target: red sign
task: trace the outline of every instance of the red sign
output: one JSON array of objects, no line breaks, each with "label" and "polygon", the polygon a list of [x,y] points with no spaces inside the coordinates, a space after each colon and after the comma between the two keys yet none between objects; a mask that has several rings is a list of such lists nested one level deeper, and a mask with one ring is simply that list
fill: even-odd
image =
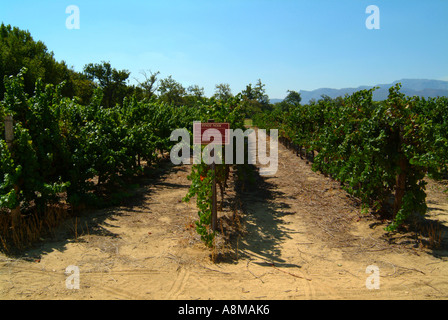
[{"label": "red sign", "polygon": [[[194,122],[193,126],[193,132],[194,144],[201,144],[205,145],[212,144],[229,144],[230,142],[229,132],[230,127],[229,123],[218,123],[210,122],[204,123],[198,122]],[[220,140],[218,134],[218,138],[217,136],[218,131],[220,135]]]}]

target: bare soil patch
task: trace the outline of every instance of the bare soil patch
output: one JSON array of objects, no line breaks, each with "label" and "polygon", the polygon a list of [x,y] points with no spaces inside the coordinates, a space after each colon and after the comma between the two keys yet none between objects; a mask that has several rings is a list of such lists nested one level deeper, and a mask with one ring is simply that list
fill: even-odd
[{"label": "bare soil patch", "polygon": [[[441,184],[428,181],[428,219],[440,221],[439,227],[441,240],[438,249],[429,249],[429,233],[417,234],[411,231],[389,235],[384,230],[386,224],[369,215],[362,216],[356,201],[347,195],[335,181],[311,170],[311,164],[301,159],[283,145],[279,145],[278,172],[272,176],[260,176],[255,170],[255,183],[245,185],[234,202],[233,185],[229,188],[220,217],[223,233],[217,239],[218,250],[210,250],[202,244],[194,229],[197,212],[194,201],[187,203],[181,201],[190,186],[187,177],[191,167],[166,165],[155,180],[149,179],[123,206],[88,212],[69,220],[50,237],[18,257],[0,256],[0,299],[235,299],[448,299],[447,231],[448,223],[448,200]],[[80,268],[80,290],[67,290],[65,269],[72,264]],[[372,290],[366,289],[366,267],[376,265],[380,271],[380,289]]]}]

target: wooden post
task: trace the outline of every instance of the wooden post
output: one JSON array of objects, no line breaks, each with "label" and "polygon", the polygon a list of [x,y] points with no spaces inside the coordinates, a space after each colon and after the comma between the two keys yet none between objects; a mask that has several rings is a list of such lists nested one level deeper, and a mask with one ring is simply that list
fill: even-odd
[{"label": "wooden post", "polygon": [[[14,135],[13,116],[8,114],[5,118],[5,139],[8,149],[11,150],[14,139]],[[13,228],[19,226],[21,218],[20,205],[20,204],[15,207],[16,208],[11,209],[12,225]],[[17,196],[19,192],[19,187],[16,185],[14,185],[14,189],[16,193]]]},{"label": "wooden post", "polygon": [[5,119],[5,138],[8,148],[11,149],[14,138],[13,121],[13,116],[11,115],[7,115]]},{"label": "wooden post", "polygon": [[[211,170],[213,171],[212,192],[212,200],[211,221],[211,227],[213,231],[217,231],[217,200],[216,179],[216,168],[214,160],[211,166]],[[214,123],[214,119],[209,119],[208,122],[210,123]],[[211,156],[214,157],[215,155],[213,149]]]}]

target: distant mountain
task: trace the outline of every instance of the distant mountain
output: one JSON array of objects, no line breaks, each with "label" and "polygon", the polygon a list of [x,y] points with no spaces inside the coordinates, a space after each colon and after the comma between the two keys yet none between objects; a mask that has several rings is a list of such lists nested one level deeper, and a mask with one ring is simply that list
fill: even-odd
[{"label": "distant mountain", "polygon": [[[346,88],[340,89],[322,88],[310,91],[303,90],[299,91],[302,98],[302,103],[306,104],[312,99],[319,100],[323,94],[333,98],[340,96],[344,97],[347,94],[351,94],[357,91],[367,89],[374,87],[381,87],[373,92],[373,98],[375,101],[386,100],[389,93],[389,88],[393,86],[397,83],[401,83],[402,85],[401,92],[409,96],[421,96],[426,98],[431,97],[444,96],[448,96],[448,81],[419,79],[402,79],[389,84],[380,84],[373,86],[362,86],[355,88]],[[271,99],[271,103],[279,102],[282,100],[280,99]]]}]

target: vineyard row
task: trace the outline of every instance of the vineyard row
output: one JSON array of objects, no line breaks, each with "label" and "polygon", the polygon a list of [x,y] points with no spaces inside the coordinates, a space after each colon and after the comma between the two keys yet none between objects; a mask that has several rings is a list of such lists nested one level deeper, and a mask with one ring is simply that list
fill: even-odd
[{"label": "vineyard row", "polygon": [[343,98],[333,99],[326,97],[306,105],[291,105],[286,108],[276,108],[260,113],[254,117],[254,124],[261,128],[279,128],[279,139],[299,151],[305,150],[314,154],[313,169],[321,172],[339,181],[346,190],[361,201],[364,212],[371,210],[390,216],[392,222],[386,230],[394,230],[414,214],[424,215],[427,209],[424,177],[428,176],[437,179],[446,177],[448,166],[448,97],[442,97],[426,99],[418,97],[408,97],[400,92],[401,84],[389,88],[389,95],[386,101],[373,101],[372,94],[376,88],[356,92]]}]

